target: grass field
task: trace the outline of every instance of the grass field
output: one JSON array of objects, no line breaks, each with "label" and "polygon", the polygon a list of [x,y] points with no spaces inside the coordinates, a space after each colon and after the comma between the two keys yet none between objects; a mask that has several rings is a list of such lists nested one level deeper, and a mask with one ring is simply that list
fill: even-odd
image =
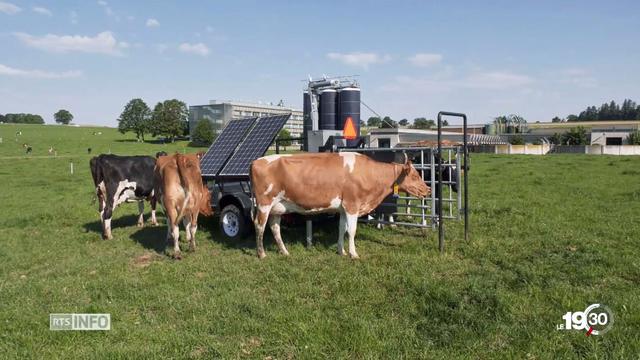
[{"label": "grass field", "polygon": [[[449,222],[445,255],[438,253],[436,234],[401,228],[379,230],[362,224],[356,238],[360,260],[355,261],[336,255],[337,226],[316,227],[314,247],[305,248],[302,227],[282,230],[291,257],[279,256],[269,234],[266,240],[268,258],[257,260],[253,237],[239,243],[224,242],[217,229],[217,218],[202,220],[197,237],[198,249],[176,262],[165,255],[165,226],[136,228],[136,204],[126,204],[115,211],[112,241],[102,241],[86,151],[152,155],[158,151],[183,151],[185,144],[141,144],[111,129],[0,125],[0,167],[0,357],[5,358],[289,358],[502,358],[535,359],[570,358],[613,359],[640,358],[640,158],[575,155],[531,156],[473,155],[470,174],[471,242],[462,241],[462,223]],[[594,302],[608,304],[615,316],[614,328],[606,335],[586,337],[584,331],[556,331],[566,311],[581,311]],[[113,330],[105,332],[49,332],[49,313],[111,313]],[[21,143],[32,144],[35,153],[25,157]],[[58,150],[57,159],[46,154],[50,145]],[[19,127],[23,133],[16,143],[14,134]],[[71,160],[76,166],[73,176],[68,172]]]}]

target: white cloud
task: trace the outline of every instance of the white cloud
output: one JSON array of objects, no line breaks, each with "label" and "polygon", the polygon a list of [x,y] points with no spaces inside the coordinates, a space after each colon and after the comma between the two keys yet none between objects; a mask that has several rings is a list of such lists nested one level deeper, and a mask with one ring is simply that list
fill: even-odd
[{"label": "white cloud", "polygon": [[106,1],[100,0],[96,2],[98,3],[97,4],[104,8],[105,12],[108,16],[110,16],[114,15],[114,13]]},{"label": "white cloud", "polygon": [[443,58],[441,54],[425,53],[418,53],[408,58],[409,62],[413,65],[419,67],[426,67],[430,66],[435,65],[441,62]]},{"label": "white cloud", "polygon": [[67,78],[74,78],[82,76],[82,72],[77,70],[61,72],[50,72],[39,70],[27,70],[14,68],[1,64],[0,65],[0,75],[21,77],[30,78],[54,79]]},{"label": "white cloud", "polygon": [[150,18],[146,20],[146,26],[149,27],[159,27],[160,25],[159,21],[157,19],[153,18]]},{"label": "white cloud", "polygon": [[110,31],[106,31],[98,34],[94,37],[77,35],[60,35],[48,34],[40,37],[24,33],[13,33],[16,37],[28,46],[42,50],[51,52],[64,53],[78,51],[76,52],[94,53],[112,55],[122,55],[118,42]]},{"label": "white cloud", "polygon": [[327,58],[339,61],[347,65],[361,67],[366,70],[370,65],[374,64],[378,64],[387,62],[392,58],[388,55],[381,55],[374,53],[352,52],[354,53],[332,53],[327,53]]},{"label": "white cloud", "polygon": [[526,75],[503,71],[495,71],[491,72],[481,72],[470,75],[463,83],[462,81],[461,86],[470,88],[487,89],[504,89],[524,86],[532,83],[534,79]]},{"label": "white cloud", "polygon": [[567,84],[571,84],[579,87],[588,88],[592,88],[597,87],[598,81],[592,74],[589,70],[581,68],[568,68],[560,72],[559,82]]},{"label": "white cloud", "polygon": [[165,52],[168,48],[168,45],[160,43],[161,44],[158,44],[154,45],[155,50],[159,53],[161,54]]},{"label": "white cloud", "polygon": [[214,32],[214,28],[211,26],[206,26],[205,30],[207,31],[205,32],[212,33]]},{"label": "white cloud", "polygon": [[37,13],[42,15],[51,16],[53,15],[51,11],[44,7],[36,6],[32,8],[33,11]]},{"label": "white cloud", "polygon": [[72,24],[77,24],[78,22],[78,15],[76,11],[71,11],[69,14],[70,19]]},{"label": "white cloud", "polygon": [[179,45],[178,49],[183,52],[188,53],[190,53],[202,56],[207,56],[210,52],[209,48],[204,44],[202,43],[197,43],[193,44],[189,43],[183,43]]},{"label": "white cloud", "polygon": [[0,12],[2,12],[11,15],[15,14],[23,10],[19,7],[11,3],[5,2],[0,1]]}]

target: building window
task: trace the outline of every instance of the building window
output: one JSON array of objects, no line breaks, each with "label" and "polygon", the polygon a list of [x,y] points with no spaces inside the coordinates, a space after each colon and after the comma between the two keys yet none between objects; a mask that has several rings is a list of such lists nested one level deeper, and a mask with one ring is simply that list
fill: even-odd
[{"label": "building window", "polygon": [[622,138],[620,137],[607,137],[606,140],[606,145],[622,145]]},{"label": "building window", "polygon": [[390,148],[390,138],[379,138],[378,141],[378,147],[381,148]]}]

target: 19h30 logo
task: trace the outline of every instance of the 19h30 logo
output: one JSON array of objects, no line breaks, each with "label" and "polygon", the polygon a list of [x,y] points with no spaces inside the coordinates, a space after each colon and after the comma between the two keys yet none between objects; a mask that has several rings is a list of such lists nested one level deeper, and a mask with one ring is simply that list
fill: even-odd
[{"label": "19h30 logo", "polygon": [[609,331],[613,324],[614,320],[612,311],[607,306],[600,304],[592,304],[583,311],[565,313],[562,318],[566,323],[557,325],[557,330],[586,330],[586,336],[595,335],[602,335]]}]

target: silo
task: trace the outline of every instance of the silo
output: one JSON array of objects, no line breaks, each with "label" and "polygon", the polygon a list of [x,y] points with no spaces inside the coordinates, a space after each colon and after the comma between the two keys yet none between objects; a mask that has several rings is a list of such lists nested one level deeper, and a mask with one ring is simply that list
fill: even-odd
[{"label": "silo", "polygon": [[[355,87],[348,87],[340,89],[339,103],[340,102],[339,108],[340,110],[336,127],[336,128],[342,131],[348,118],[351,118],[357,137],[360,133],[360,89]],[[348,140],[347,143],[348,146],[353,146],[357,143],[358,139]]]},{"label": "silo", "polygon": [[304,91],[303,96],[303,132],[302,136],[305,138],[303,148],[304,151],[308,151],[308,132],[312,130],[311,109],[311,100],[308,91]]},{"label": "silo", "polygon": [[319,130],[336,130],[336,118],[337,116],[336,111],[337,105],[336,100],[337,94],[336,90],[332,89],[326,89],[321,91],[320,96],[319,126]]}]

